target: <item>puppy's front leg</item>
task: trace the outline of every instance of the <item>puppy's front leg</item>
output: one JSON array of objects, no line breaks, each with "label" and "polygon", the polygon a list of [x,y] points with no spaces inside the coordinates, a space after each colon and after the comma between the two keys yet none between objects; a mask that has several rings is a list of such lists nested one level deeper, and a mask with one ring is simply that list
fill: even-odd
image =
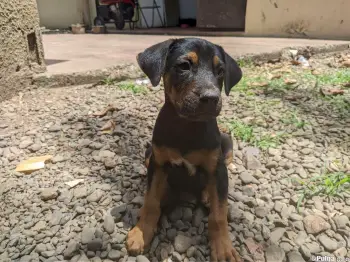
[{"label": "puppy's front leg", "polygon": [[210,210],[208,225],[209,238],[211,251],[211,261],[221,261],[221,260],[233,262],[241,262],[241,260],[238,253],[232,245],[229,235],[227,216],[228,178],[227,169],[225,163],[225,161],[222,156],[219,160],[214,173],[209,174],[208,193],[209,194]]},{"label": "puppy's front leg", "polygon": [[148,181],[148,188],[145,197],[143,206],[140,211],[140,217],[138,222],[136,226],[128,233],[126,245],[128,252],[133,255],[141,254],[148,247],[152,240],[155,232],[157,228],[157,224],[161,213],[160,205],[166,194],[167,184],[167,178],[161,167],[156,165],[152,157],[147,171]]}]

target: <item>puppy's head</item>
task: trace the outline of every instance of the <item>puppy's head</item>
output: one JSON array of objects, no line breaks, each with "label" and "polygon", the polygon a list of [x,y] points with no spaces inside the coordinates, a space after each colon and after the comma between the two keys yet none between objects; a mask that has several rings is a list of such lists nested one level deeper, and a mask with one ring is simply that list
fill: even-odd
[{"label": "puppy's head", "polygon": [[222,107],[221,91],[224,83],[226,95],[229,95],[231,88],[237,84],[242,77],[242,72],[235,60],[231,57],[219,46],[202,39],[196,38],[186,38],[182,39],[172,39],[159,43],[148,48],[137,56],[137,60],[140,67],[149,78],[153,86],[158,85],[162,76],[164,81],[166,101],[173,104],[179,116],[195,121],[205,121],[218,116]]}]

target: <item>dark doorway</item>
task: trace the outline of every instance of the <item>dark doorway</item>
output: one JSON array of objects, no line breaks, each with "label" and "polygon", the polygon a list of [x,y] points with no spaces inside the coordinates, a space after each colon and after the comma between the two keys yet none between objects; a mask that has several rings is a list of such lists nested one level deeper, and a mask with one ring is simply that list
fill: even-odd
[{"label": "dark doorway", "polygon": [[245,31],[245,22],[246,12],[247,0],[219,0],[215,1],[207,0],[197,0],[197,27],[208,30],[208,29],[217,30],[226,30]]}]

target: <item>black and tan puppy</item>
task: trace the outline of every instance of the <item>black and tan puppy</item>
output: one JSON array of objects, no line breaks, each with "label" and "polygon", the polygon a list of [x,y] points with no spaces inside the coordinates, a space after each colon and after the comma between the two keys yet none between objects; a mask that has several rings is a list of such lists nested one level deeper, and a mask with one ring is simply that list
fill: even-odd
[{"label": "black and tan puppy", "polygon": [[226,96],[239,81],[243,75],[236,62],[219,46],[202,39],[192,38],[183,39],[173,39],[151,46],[137,56],[137,60],[142,70],[149,78],[154,86],[158,85],[163,76],[165,95],[165,102],[157,118],[153,132],[151,152],[147,171],[148,184],[143,206],[140,211],[140,217],[136,226],[128,233],[127,242],[127,248],[130,254],[141,254],[149,245],[153,238],[161,212],[161,205],[173,187],[181,188],[181,184],[187,187],[207,192],[210,205],[208,225],[211,253],[211,261],[241,261],[229,238],[227,215],[228,177],[226,162],[228,149],[222,148],[222,135],[219,130],[216,118],[220,113],[222,105],[221,91],[224,84]]}]

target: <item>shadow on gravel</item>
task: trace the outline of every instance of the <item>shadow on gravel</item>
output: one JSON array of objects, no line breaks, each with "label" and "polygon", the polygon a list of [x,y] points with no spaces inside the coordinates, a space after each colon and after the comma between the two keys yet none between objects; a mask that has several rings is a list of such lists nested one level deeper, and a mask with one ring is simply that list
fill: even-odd
[{"label": "shadow on gravel", "polygon": [[[325,146],[329,146],[333,145],[343,149],[344,152],[348,152],[350,148],[350,99],[347,100],[340,96],[336,97],[323,97],[319,94],[311,92],[308,90],[289,90],[285,89],[282,91],[271,90],[264,93],[264,97],[268,99],[268,100],[279,99],[293,110],[297,110],[301,119],[305,121],[304,131],[301,135],[309,139],[315,143],[321,143]],[[294,136],[298,136],[298,132],[292,135]]]}]

